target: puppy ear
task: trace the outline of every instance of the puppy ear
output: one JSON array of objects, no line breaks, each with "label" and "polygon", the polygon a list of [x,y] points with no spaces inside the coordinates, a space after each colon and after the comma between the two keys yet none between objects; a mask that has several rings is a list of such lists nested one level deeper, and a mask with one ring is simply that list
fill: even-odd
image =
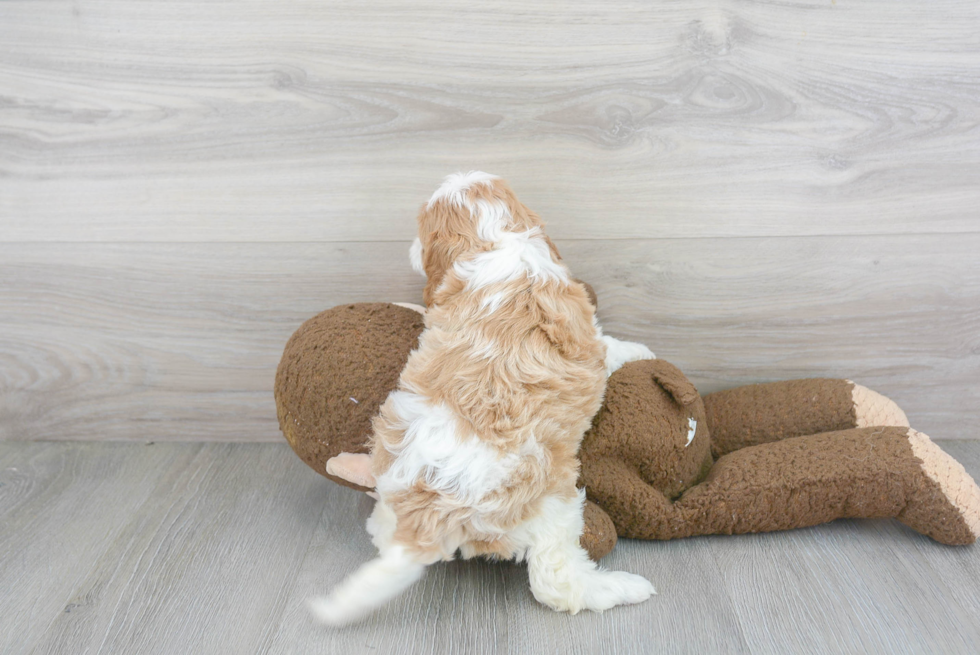
[{"label": "puppy ear", "polygon": [[442,285],[443,279],[448,271],[459,256],[471,250],[474,244],[472,238],[449,230],[440,230],[430,233],[423,241],[423,265],[427,280],[423,293],[424,302],[428,306],[432,305],[436,292]]},{"label": "puppy ear", "polygon": [[427,279],[423,292],[423,300],[426,306],[431,306],[435,290],[438,289],[446,272],[447,267],[444,261],[444,253],[437,252],[435,241],[438,235],[434,232],[430,232],[422,241],[424,245],[422,258],[423,268]]}]

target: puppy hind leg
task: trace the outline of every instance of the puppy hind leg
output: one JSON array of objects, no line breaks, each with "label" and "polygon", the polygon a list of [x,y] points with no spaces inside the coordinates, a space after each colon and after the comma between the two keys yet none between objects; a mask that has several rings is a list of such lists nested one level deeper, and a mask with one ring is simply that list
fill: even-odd
[{"label": "puppy hind leg", "polygon": [[366,525],[366,529],[368,533],[372,538],[372,542],[379,551],[384,551],[393,541],[394,535],[397,525],[397,518],[393,510],[383,500],[379,498],[376,503],[374,509],[368,519]]},{"label": "puppy hind leg", "polygon": [[319,621],[327,625],[340,626],[356,621],[404,591],[422,576],[426,564],[409,554],[402,545],[394,543],[394,535],[398,519],[393,510],[383,500],[379,500],[367,522],[367,530],[380,553],[380,557],[364,565],[331,592],[329,596],[311,599],[309,603],[310,610]]},{"label": "puppy hind leg", "polygon": [[422,577],[425,565],[399,545],[392,545],[381,553],[380,557],[364,565],[331,592],[329,596],[314,598],[309,601],[309,607],[316,619],[325,624],[333,626],[342,626],[362,618],[378,607],[400,594]]},{"label": "puppy hind leg", "polygon": [[656,592],[651,583],[641,576],[623,572],[614,572],[601,569],[590,559],[578,541],[583,529],[582,508],[585,492],[580,492],[577,498],[565,502],[553,497],[545,502],[541,516],[522,527],[521,539],[528,543],[526,555],[532,593],[538,601],[558,611],[568,611],[574,614],[583,609],[587,609],[600,612],[618,605],[638,603],[646,600]]}]

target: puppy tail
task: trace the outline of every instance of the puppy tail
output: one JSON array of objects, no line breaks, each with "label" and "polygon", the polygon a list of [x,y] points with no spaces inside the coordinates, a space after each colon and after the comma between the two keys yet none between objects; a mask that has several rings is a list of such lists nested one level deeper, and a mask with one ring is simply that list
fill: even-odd
[{"label": "puppy tail", "polygon": [[364,565],[333,590],[329,596],[313,598],[308,603],[310,610],[318,621],[331,626],[342,626],[363,618],[373,610],[401,593],[422,577],[426,565],[418,562],[400,546],[395,545],[386,549],[380,557]]}]

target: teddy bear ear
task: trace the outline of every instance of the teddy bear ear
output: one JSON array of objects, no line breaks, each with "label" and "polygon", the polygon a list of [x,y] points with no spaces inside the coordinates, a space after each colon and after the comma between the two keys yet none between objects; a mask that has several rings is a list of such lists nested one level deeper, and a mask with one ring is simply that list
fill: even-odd
[{"label": "teddy bear ear", "polygon": [[683,406],[689,405],[697,401],[699,394],[696,388],[684,375],[681,371],[671,364],[663,360],[649,360],[652,365],[652,376],[655,381],[674,398],[677,403]]}]

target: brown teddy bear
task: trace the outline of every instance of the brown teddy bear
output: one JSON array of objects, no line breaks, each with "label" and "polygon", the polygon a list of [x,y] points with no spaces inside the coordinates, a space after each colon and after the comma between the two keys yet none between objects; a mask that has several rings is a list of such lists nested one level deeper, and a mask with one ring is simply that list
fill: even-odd
[{"label": "brown teddy bear", "polygon": [[[847,380],[810,379],[741,387],[703,397],[675,366],[657,359],[628,363],[610,376],[604,402],[580,448],[581,478],[588,495],[582,544],[595,560],[610,552],[618,536],[648,539],[769,531],[814,525],[840,518],[892,517],[944,544],[970,544],[980,533],[980,490],[962,467],[925,436],[909,428],[907,418],[892,401]],[[295,452],[316,471],[341,484],[368,492],[373,485],[367,452],[371,420],[396,382],[424,326],[423,307],[385,303],[365,303],[334,307],[305,322],[289,340],[277,372],[275,390],[280,427]]]}]

